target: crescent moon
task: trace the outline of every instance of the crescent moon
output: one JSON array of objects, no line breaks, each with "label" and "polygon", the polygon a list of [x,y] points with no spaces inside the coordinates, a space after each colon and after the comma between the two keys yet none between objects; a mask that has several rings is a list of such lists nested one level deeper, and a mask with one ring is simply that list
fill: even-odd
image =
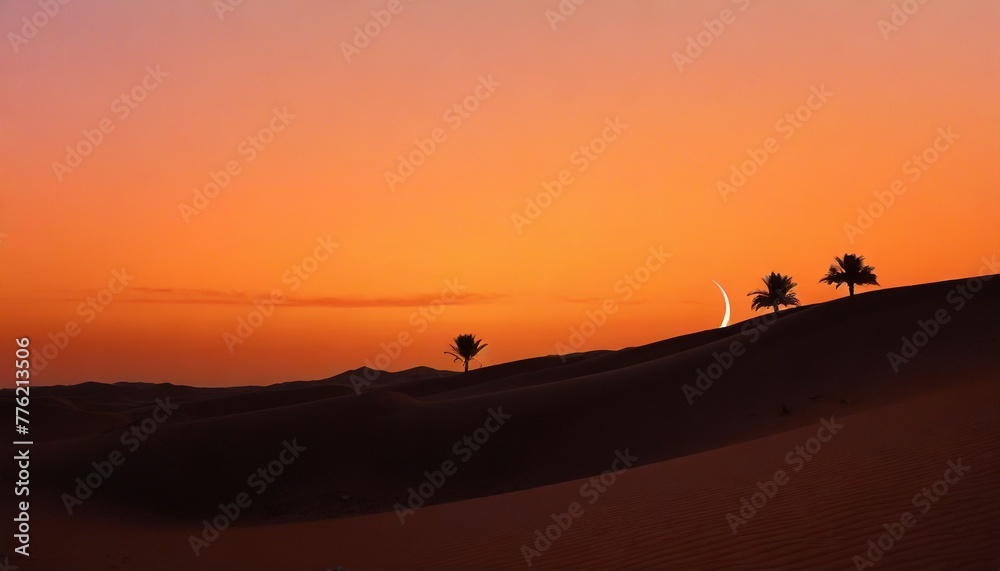
[{"label": "crescent moon", "polygon": [[731,312],[730,302],[728,297],[725,291],[719,283],[712,280],[722,293],[725,303],[725,311],[720,328],[726,327],[729,323]]}]

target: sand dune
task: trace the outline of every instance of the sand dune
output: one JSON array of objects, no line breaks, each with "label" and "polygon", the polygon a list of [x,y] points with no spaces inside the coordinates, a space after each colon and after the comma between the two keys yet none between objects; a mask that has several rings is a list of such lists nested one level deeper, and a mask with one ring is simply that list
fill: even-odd
[{"label": "sand dune", "polygon": [[[948,461],[962,460],[973,467],[900,539],[877,566],[997,567],[1000,551],[988,539],[999,522],[1000,356],[995,349],[1000,335],[1000,280],[992,279],[959,310],[952,291],[965,280],[878,291],[808,307],[769,318],[623,350],[537,358],[454,374],[423,368],[397,373],[382,373],[358,396],[350,386],[350,372],[317,382],[222,389],[137,384],[55,387],[42,390],[37,423],[48,427],[50,437],[37,444],[36,489],[49,514],[38,518],[45,565],[82,567],[72,554],[109,554],[117,569],[263,569],[520,567],[526,563],[520,548],[580,496],[581,480],[602,473],[625,450],[637,460],[549,549],[532,560],[532,567],[851,567],[886,523],[898,522],[914,494],[943,476]],[[247,486],[247,475],[271,461],[293,440],[306,449],[203,555],[194,559],[184,539]],[[122,432],[154,414],[156,400],[168,397],[178,406],[73,516],[67,516],[58,498],[113,450],[123,449]],[[822,418],[845,425],[734,536],[725,517],[778,469],[790,470],[785,453],[816,435]],[[459,468],[403,526],[392,509],[450,459]],[[948,318],[908,362],[894,364],[886,357],[942,310]],[[60,560],[43,542],[71,528],[75,535]],[[700,372],[720,373],[710,386],[696,383]],[[464,437],[489,436],[474,451]]]},{"label": "sand dune", "polygon": [[[583,504],[583,512],[542,555],[532,558],[532,568],[805,568],[852,568],[854,555],[865,556],[868,541],[877,537],[907,510],[917,519],[877,565],[882,568],[982,569],[1000,566],[1000,551],[993,540],[1000,506],[1000,456],[997,452],[1000,441],[1000,383],[991,380],[962,384],[902,403],[834,419],[844,427],[795,472],[785,455],[815,436],[820,418],[811,418],[813,424],[747,442],[624,471],[592,505],[579,492],[584,480],[420,509],[401,525],[393,512],[307,523],[236,527],[227,531],[196,559],[187,548],[187,536],[198,531],[196,523],[136,527],[90,514],[51,517],[52,534],[87,521],[91,534],[68,533],[68,551],[42,559],[50,568],[181,569],[324,569],[425,568],[429,569],[520,568],[526,565],[521,546],[534,544],[536,530],[543,530],[574,501]],[[778,470],[787,470],[790,479],[733,535],[725,514],[739,514],[741,497],[749,497]],[[941,477],[950,462],[959,460],[971,468],[923,515],[912,497]],[[115,567],[80,566],[74,554],[91,552],[93,541],[106,541]],[[615,451],[603,450],[609,467]]]}]

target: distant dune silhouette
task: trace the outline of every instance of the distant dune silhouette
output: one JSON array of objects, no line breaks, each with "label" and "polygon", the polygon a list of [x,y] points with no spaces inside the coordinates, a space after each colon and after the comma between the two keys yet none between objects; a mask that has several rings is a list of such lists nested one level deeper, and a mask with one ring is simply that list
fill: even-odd
[{"label": "distant dune silhouette", "polygon": [[[946,561],[1000,565],[1000,549],[993,540],[1000,511],[1000,416],[1000,351],[1000,280],[993,278],[958,309],[952,298],[960,280],[872,291],[632,348],[535,358],[456,373],[423,367],[400,372],[348,371],[323,380],[290,382],[266,387],[198,388],[167,384],[119,383],[33,388],[33,426],[37,429],[32,490],[45,511],[37,511],[38,563],[46,568],[109,568],[79,564],[99,548],[122,554],[115,569],[311,569],[523,567],[521,548],[577,495],[581,480],[601,473],[625,448],[639,460],[532,567],[852,566],[852,557],[911,506],[911,496],[940,477],[948,461],[960,457],[974,468],[892,548],[885,565],[933,565]],[[192,558],[185,538],[245,485],[246,476],[294,438],[307,449],[202,557]],[[167,398],[179,407],[71,517],[59,499],[95,461],[122,447],[120,435]],[[787,468],[784,454],[816,433],[822,419],[833,417],[845,427],[734,536],[725,517],[778,469]],[[394,509],[425,476],[455,456],[454,443],[479,428],[498,406],[511,417],[401,526]],[[950,316],[903,364],[890,360],[939,310]],[[351,376],[375,378],[359,395],[352,386]],[[11,409],[11,391],[1,391],[4,414]]]}]

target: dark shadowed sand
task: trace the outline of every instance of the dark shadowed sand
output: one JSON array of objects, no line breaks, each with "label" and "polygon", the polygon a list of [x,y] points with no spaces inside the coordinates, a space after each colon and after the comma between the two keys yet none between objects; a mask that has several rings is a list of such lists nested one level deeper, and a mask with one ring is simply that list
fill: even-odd
[{"label": "dark shadowed sand", "polygon": [[[531,359],[458,374],[422,368],[396,373],[366,372],[376,379],[357,397],[350,385],[351,372],[321,381],[223,389],[133,383],[42,388],[33,390],[32,559],[20,569],[232,569],[525,568],[524,545],[534,549],[531,568],[853,568],[886,529],[903,530],[874,568],[998,568],[1000,549],[995,539],[1000,513],[1000,280],[993,278],[958,311],[952,291],[966,280],[876,291],[788,312],[756,329],[743,323],[630,349]],[[243,491],[253,503],[196,558],[187,538]],[[69,516],[60,497],[117,449],[125,461]],[[940,309],[950,318],[896,373],[886,357]],[[447,460],[456,466],[423,507],[401,518],[393,509]],[[133,453],[121,439],[123,431],[153,414],[157,398],[178,406]],[[248,475],[280,457],[286,441],[304,448],[259,495],[248,482]],[[682,389],[715,362],[730,363],[715,381],[689,400]],[[581,507],[555,541],[535,540],[576,501]],[[626,452],[632,466],[619,474],[591,482]],[[475,451],[460,441],[482,428],[496,428]],[[771,492],[754,509],[740,506],[761,488]],[[2,391],[3,413],[9,416],[11,391]],[[968,470],[945,472],[960,461]],[[783,471],[783,484],[767,484]],[[898,523],[910,511],[909,528]]]}]

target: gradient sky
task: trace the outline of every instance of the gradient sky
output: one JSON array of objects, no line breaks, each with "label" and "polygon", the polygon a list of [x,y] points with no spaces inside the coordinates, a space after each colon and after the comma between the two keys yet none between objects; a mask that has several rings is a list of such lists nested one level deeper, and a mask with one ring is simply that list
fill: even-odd
[{"label": "gradient sky", "polygon": [[[9,44],[0,50],[0,308],[4,338],[30,336],[37,354],[71,322],[79,333],[35,371],[35,384],[133,380],[208,385],[253,384],[325,377],[370,362],[403,332],[413,340],[386,368],[458,368],[443,353],[454,334],[474,331],[490,344],[479,358],[485,365],[552,353],[607,299],[617,310],[579,349],[622,348],[717,326],[724,311],[717,280],[733,299],[733,322],[752,316],[746,295],[769,270],[792,274],[804,304],[847,295],[817,282],[836,254],[864,253],[884,288],[975,275],[986,258],[1000,253],[1000,52],[997,40],[1000,6],[996,1],[928,2],[892,32],[879,27],[893,16],[893,1],[587,2],[552,28],[557,0],[488,2],[409,0],[348,63],[343,45],[391,2],[245,2],[220,17],[210,0],[166,2],[71,3],[18,41],[39,3],[13,0],[0,4],[0,26]],[[716,185],[770,137],[778,147],[739,190],[722,198]],[[228,348],[224,336],[276,289],[285,301],[242,343]],[[437,129],[442,143],[392,191],[384,175]],[[849,237],[844,228],[898,179],[907,189],[861,234]],[[76,168],[56,175],[53,165],[103,122],[114,127]],[[565,169],[574,181],[518,230],[512,219]],[[197,215],[185,217],[180,209],[232,162],[240,171]],[[646,265],[650,248],[661,248],[672,257],[629,297],[619,281]],[[101,312],[80,308],[122,269],[135,277]],[[728,9],[721,32],[679,71],[675,56],[708,27]],[[327,238],[339,246],[303,280],[284,279]],[[575,154],[617,119],[627,126],[591,160]],[[792,131],[782,119],[809,101],[814,89],[832,93],[815,109]],[[455,279],[465,289],[432,321],[419,317]],[[910,161],[936,142],[942,150],[916,180]],[[122,96],[144,82],[155,87],[124,116]],[[272,124],[283,128],[252,154],[244,142]],[[467,117],[448,112],[490,78]],[[959,137],[947,143],[937,133],[949,129]],[[277,109],[295,118],[271,122]]]}]

